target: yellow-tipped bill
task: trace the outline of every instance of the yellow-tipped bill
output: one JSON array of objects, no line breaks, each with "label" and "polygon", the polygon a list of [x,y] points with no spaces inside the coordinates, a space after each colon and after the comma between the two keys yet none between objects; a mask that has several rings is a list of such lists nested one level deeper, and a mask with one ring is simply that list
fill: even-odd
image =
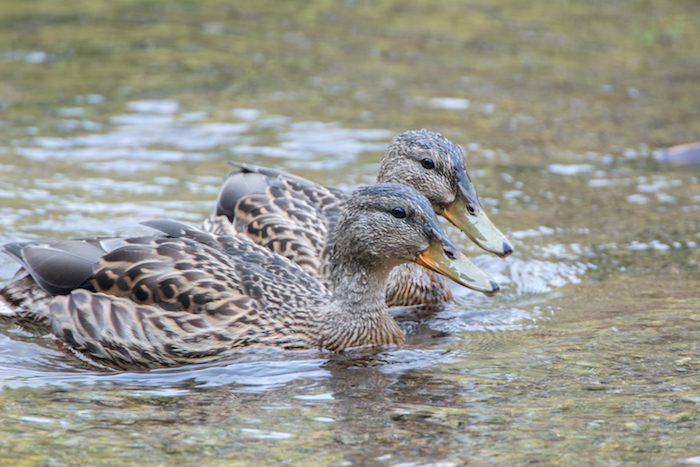
[{"label": "yellow-tipped bill", "polygon": [[445,253],[442,245],[439,240],[434,240],[429,247],[418,255],[416,263],[445,276],[461,285],[488,295],[492,295],[499,291],[499,286],[488,276],[462,254],[458,252],[450,254],[455,258],[449,258]]},{"label": "yellow-tipped bill", "polygon": [[511,246],[505,236],[492,222],[481,207],[472,205],[475,213],[471,214],[467,208],[467,200],[462,197],[458,197],[452,204],[443,210],[442,215],[448,220],[472,239],[481,248],[502,257],[506,257],[513,251]]}]

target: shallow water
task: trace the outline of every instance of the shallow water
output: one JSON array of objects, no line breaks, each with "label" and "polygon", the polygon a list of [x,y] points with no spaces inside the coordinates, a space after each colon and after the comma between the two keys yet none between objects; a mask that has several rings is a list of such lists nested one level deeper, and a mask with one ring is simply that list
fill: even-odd
[{"label": "shallow water", "polygon": [[[700,464],[700,170],[660,165],[653,154],[660,148],[700,140],[700,4],[688,1],[630,2],[442,2],[261,2],[253,6],[221,1],[129,2],[86,1],[64,2],[5,0],[0,8],[0,241],[143,232],[138,221],[166,217],[196,223],[209,213],[229,159],[288,169],[311,179],[345,187],[373,181],[380,154],[393,135],[408,128],[435,128],[465,147],[468,167],[492,219],[508,233],[517,252],[505,261],[482,253],[451,229],[452,235],[503,287],[495,299],[457,289],[457,301],[435,310],[398,309],[395,313],[410,336],[404,349],[329,357],[314,354],[248,354],[224,364],[145,373],[113,373],[96,370],[59,351],[50,336],[37,336],[0,322],[0,458],[58,465],[75,463],[77,450],[92,463],[289,463],[407,465],[433,463]],[[8,280],[17,268],[8,257],[0,261],[0,280]]]}]

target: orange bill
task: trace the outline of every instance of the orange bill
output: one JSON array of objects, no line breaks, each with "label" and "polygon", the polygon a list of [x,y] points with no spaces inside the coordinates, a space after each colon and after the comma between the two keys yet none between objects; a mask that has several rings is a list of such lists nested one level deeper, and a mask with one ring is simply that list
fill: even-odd
[{"label": "orange bill", "polygon": [[492,295],[499,291],[499,286],[487,275],[462,254],[457,251],[446,254],[442,243],[436,239],[431,244],[428,248],[419,254],[416,260],[416,263],[445,276],[459,284],[487,295]]}]

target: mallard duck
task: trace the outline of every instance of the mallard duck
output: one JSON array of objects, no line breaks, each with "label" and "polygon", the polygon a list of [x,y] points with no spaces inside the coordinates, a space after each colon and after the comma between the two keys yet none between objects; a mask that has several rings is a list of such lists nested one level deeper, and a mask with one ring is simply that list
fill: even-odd
[{"label": "mallard duck", "polygon": [[[323,274],[324,250],[329,237],[336,228],[342,203],[348,196],[345,192],[324,186],[284,172],[247,164],[236,164],[240,169],[228,176],[219,192],[215,213],[202,224],[205,230],[223,234],[242,234],[259,244],[297,263],[309,274],[325,283],[330,279]],[[444,217],[465,233],[480,247],[504,258],[512,252],[512,246],[486,215],[464,165],[464,154],[459,146],[440,134],[425,129],[400,133],[386,150],[379,169],[378,182],[392,182],[408,185],[420,192],[429,200],[435,212]],[[452,295],[447,283],[440,276],[414,264],[405,264],[393,270],[387,284],[386,301],[389,306],[401,306],[442,303],[451,299]]]},{"label": "mallard duck", "polygon": [[348,197],[339,214],[328,264],[328,288],[285,258],[242,237],[215,235],[175,221],[153,221],[145,224],[161,231],[164,235],[129,238],[104,238],[62,241],[54,243],[17,243],[6,245],[5,250],[20,262],[28,274],[14,281],[0,291],[0,295],[12,308],[12,316],[48,325],[55,336],[69,348],[97,362],[121,369],[164,367],[222,359],[251,346],[269,346],[290,350],[315,349],[338,351],[360,346],[398,345],[404,342],[404,334],[386,309],[384,290],[390,269],[405,262],[416,262],[461,284],[494,294],[499,287],[462,255],[444,233],[428,201],[415,190],[400,184],[378,184],[358,189]]}]

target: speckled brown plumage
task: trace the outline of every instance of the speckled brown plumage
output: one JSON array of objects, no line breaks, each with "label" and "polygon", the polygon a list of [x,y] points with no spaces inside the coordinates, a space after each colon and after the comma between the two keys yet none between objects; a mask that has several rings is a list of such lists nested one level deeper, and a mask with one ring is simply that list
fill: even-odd
[{"label": "speckled brown plumage", "polygon": [[322,279],[319,273],[323,260],[322,253],[330,230],[335,227],[342,205],[347,195],[337,190],[332,190],[301,178],[268,169],[245,165],[240,171],[229,176],[219,195],[216,214],[207,219],[203,225],[204,230],[227,234],[242,234],[254,242],[293,261],[312,276]]},{"label": "speckled brown plumage", "polygon": [[170,366],[224,357],[243,347],[269,345],[290,350],[315,347],[316,341],[304,310],[322,305],[329,294],[318,282],[302,274],[296,266],[245,240],[233,237],[208,237],[189,228],[178,238],[163,237],[130,239],[127,245],[107,254],[96,263],[90,284],[97,293],[82,289],[54,299],[41,312],[50,319],[54,334],[73,348],[89,355],[93,358],[119,367],[150,366],[155,362],[160,366]]},{"label": "speckled brown plumage", "polygon": [[[405,337],[384,304],[384,290],[388,273],[396,265],[413,260],[435,240],[451,251],[457,251],[444,235],[427,200],[408,187],[394,184],[380,184],[356,190],[344,203],[329,260],[328,287],[285,258],[243,237],[213,234],[173,221],[156,221],[146,224],[161,231],[165,235],[128,238],[75,240],[52,243],[9,244],[5,249],[22,263],[29,274],[7,285],[0,294],[15,309],[14,317],[46,323],[56,337],[73,350],[109,366],[126,369],[171,366],[222,359],[245,347],[270,346],[289,350],[312,349],[343,350],[351,347],[402,344]],[[400,220],[390,213],[398,205],[409,214]]]},{"label": "speckled brown plumage", "polygon": [[409,306],[423,304],[436,304],[452,301],[453,295],[447,281],[444,277],[411,262],[395,267],[390,273],[385,294],[387,306]]},{"label": "speckled brown plumage", "polygon": [[[287,173],[267,168],[244,164],[237,164],[240,170],[228,176],[219,194],[215,213],[203,223],[203,229],[219,233],[239,233],[300,265],[309,274],[325,282],[324,264],[328,259],[326,247],[336,226],[340,208],[347,195],[342,191],[324,186]],[[398,136],[387,149],[380,165],[378,181],[407,184],[427,197],[436,213],[443,213],[456,201],[467,201],[474,212],[483,212],[478,197],[464,166],[464,154],[458,146],[441,135],[427,130],[405,132]],[[418,265],[409,264],[392,273],[388,282],[386,302],[391,305],[405,305],[434,304],[452,300],[452,295],[446,279]],[[480,247],[504,256],[513,250],[506,242],[495,246],[480,241]],[[424,163],[427,158],[434,165],[426,170]],[[495,239],[503,236],[494,227]],[[508,249],[503,252],[497,252],[503,246]]]}]

